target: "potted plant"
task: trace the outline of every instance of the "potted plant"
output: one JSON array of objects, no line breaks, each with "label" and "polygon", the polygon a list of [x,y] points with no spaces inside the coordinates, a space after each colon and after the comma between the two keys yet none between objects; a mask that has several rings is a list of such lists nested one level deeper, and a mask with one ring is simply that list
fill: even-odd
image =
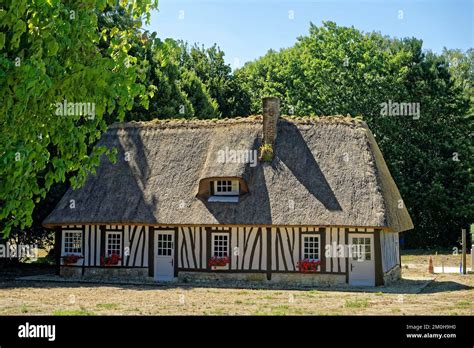
[{"label": "potted plant", "polygon": [[303,259],[298,262],[297,265],[299,272],[306,273],[310,273],[319,272],[319,267],[321,263],[320,260],[308,259]]},{"label": "potted plant", "polygon": [[208,262],[209,267],[213,270],[224,269],[228,269],[228,265],[230,261],[229,257],[226,256],[222,257],[218,257],[214,256],[209,259]]},{"label": "potted plant", "polygon": [[121,261],[121,257],[117,253],[113,253],[107,256],[102,256],[101,259],[101,266],[112,266],[119,265],[117,264]]},{"label": "potted plant", "polygon": [[76,254],[67,254],[69,255],[62,256],[63,264],[64,265],[68,265],[75,264],[77,263],[79,259],[84,258],[80,255]]}]

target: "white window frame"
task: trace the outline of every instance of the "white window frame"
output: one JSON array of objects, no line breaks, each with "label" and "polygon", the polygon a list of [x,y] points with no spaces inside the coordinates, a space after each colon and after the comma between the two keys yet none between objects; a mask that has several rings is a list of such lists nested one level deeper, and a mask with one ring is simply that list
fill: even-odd
[{"label": "white window frame", "polygon": [[[214,257],[226,257],[226,256],[230,258],[230,233],[222,233],[214,232],[213,234],[212,232],[212,237],[211,252],[212,250],[211,256]],[[215,237],[219,237],[221,236],[225,236],[227,239],[226,250],[226,254],[228,255],[224,256],[220,255],[221,256],[216,255],[216,245],[215,245],[217,238]]]},{"label": "white window frame", "polygon": [[[239,194],[239,180],[233,179],[221,179],[213,181],[214,196],[238,196]],[[230,188],[230,191],[222,191],[222,187]]]},{"label": "white window frame", "polygon": [[106,231],[105,242],[105,256],[107,256],[107,257],[111,255],[111,253],[109,253],[109,236],[112,235],[118,235],[119,237],[119,242],[118,253],[120,257],[124,257],[122,255],[122,246],[123,242],[122,237],[122,232],[118,231]]},{"label": "white window frame", "polygon": [[[320,234],[308,234],[306,233],[302,235],[301,251],[302,259],[317,260],[321,261],[321,238]],[[306,257],[307,253],[305,251],[305,238],[317,238],[318,244],[318,250],[317,254],[318,258],[312,258]],[[308,254],[312,254],[315,252],[313,251]]]},{"label": "white window frame", "polygon": [[[164,256],[167,257],[174,257],[174,236],[172,231],[168,232],[164,231],[160,231],[156,234],[157,242],[157,248],[156,252],[158,257]],[[167,237],[163,240],[163,235]],[[162,236],[162,237],[160,241],[160,236]],[[161,250],[161,255],[160,253]]]},{"label": "white window frame", "polygon": [[[62,241],[62,255],[82,255],[83,243],[83,239],[82,230],[63,230]],[[69,242],[66,240],[69,238],[73,238],[74,234],[77,242],[79,246],[78,248],[71,247],[74,249],[80,251],[66,251],[67,245],[68,244],[74,245],[75,241]]]},{"label": "white window frame", "polygon": [[[352,250],[352,258],[353,260],[362,261],[371,261],[373,257],[372,243],[372,239],[369,237],[353,237],[352,242],[353,243]],[[363,250],[358,248],[359,244],[364,246]],[[363,239],[362,243],[359,242]]]}]

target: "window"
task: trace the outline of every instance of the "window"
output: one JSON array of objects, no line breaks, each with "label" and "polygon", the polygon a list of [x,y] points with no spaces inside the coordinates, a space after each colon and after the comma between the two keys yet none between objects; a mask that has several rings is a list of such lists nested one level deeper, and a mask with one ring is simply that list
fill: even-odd
[{"label": "window", "polygon": [[303,259],[315,260],[319,260],[320,258],[320,239],[319,235],[303,235]]},{"label": "window", "polygon": [[212,236],[212,256],[215,257],[226,257],[230,255],[228,253],[229,249],[229,234],[227,233],[213,233]]},{"label": "window", "polygon": [[173,235],[171,234],[159,233],[157,243],[158,243],[157,248],[157,252],[158,256],[172,256],[173,250]]},{"label": "window", "polygon": [[109,256],[113,254],[117,254],[117,255],[121,256],[121,252],[122,236],[121,232],[106,232],[106,256]]},{"label": "window", "polygon": [[67,254],[81,254],[82,252],[82,231],[65,231],[64,234],[64,253]]},{"label": "window", "polygon": [[213,182],[214,184],[214,195],[239,195],[239,181],[237,180],[217,180]]},{"label": "window", "polygon": [[359,260],[361,261],[366,260],[370,261],[371,259],[371,238],[352,238],[352,256],[353,260]]}]

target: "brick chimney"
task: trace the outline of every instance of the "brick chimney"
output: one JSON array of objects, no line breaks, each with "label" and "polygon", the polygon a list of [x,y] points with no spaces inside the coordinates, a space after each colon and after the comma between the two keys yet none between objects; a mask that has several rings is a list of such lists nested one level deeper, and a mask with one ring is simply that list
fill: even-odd
[{"label": "brick chimney", "polygon": [[280,99],[276,97],[266,97],[262,99],[263,107],[263,141],[265,144],[269,144],[273,146],[275,142],[277,134],[277,125],[278,119],[280,115]]}]

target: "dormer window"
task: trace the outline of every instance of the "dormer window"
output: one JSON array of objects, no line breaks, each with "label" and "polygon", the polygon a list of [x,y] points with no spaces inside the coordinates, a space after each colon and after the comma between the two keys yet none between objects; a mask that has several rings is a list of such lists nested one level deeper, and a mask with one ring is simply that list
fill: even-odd
[{"label": "dormer window", "polygon": [[214,195],[223,196],[233,196],[231,195],[238,196],[239,194],[239,181],[237,180],[217,180],[213,182],[214,186]]},{"label": "dormer window", "polygon": [[211,177],[200,179],[198,191],[196,197],[205,202],[239,203],[249,192],[247,184],[244,178],[236,176],[213,176]]},{"label": "dormer window", "polygon": [[239,202],[240,189],[239,180],[235,179],[221,179],[219,180],[211,181],[211,194],[208,199],[208,202],[216,202],[235,203]]}]

